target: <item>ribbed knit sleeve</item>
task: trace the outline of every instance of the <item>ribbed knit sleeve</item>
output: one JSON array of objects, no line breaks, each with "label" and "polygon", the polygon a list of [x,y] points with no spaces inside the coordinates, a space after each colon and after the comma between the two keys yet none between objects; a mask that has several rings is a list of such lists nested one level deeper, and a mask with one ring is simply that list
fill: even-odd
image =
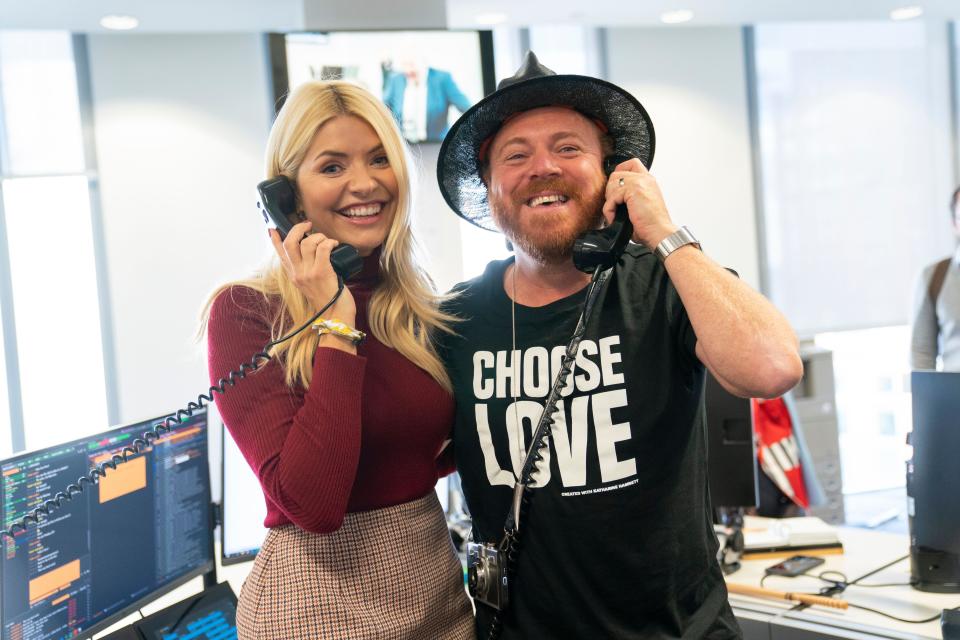
[{"label": "ribbed knit sleeve", "polygon": [[[342,524],[356,476],[361,445],[361,392],[365,374],[366,358],[323,347],[316,350],[311,384],[307,390],[289,388],[285,383],[283,370],[277,361],[271,361],[215,399],[222,418],[245,458],[258,477],[268,502],[293,523],[307,531],[322,533],[334,531]],[[214,382],[247,361],[270,340],[270,303],[262,294],[246,287],[234,286],[222,292],[213,303],[208,325],[208,361],[210,380]],[[266,526],[275,526],[268,515]]]}]

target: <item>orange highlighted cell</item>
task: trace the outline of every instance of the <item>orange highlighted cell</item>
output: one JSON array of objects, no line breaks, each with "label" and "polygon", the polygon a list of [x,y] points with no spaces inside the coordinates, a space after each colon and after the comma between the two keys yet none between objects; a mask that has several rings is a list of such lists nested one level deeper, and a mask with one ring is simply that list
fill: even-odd
[{"label": "orange highlighted cell", "polygon": [[3,476],[9,476],[20,472],[22,470],[19,468],[13,468],[3,472]]},{"label": "orange highlighted cell", "polygon": [[106,469],[106,476],[99,478],[99,502],[102,504],[114,499],[145,488],[147,483],[146,468],[146,456],[140,456],[120,465],[115,469]]},{"label": "orange highlighted cell", "polygon": [[40,600],[58,591],[67,587],[74,581],[79,579],[81,570],[79,558],[59,567],[51,570],[29,581],[28,590],[28,599],[31,606]]},{"label": "orange highlighted cell", "polygon": [[64,595],[60,597],[53,600],[51,604],[55,606],[69,599],[70,598],[70,594],[64,594]]}]

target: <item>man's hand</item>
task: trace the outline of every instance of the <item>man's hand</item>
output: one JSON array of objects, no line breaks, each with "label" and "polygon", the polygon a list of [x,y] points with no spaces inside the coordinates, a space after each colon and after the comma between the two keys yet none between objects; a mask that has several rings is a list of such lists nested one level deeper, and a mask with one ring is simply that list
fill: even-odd
[{"label": "man's hand", "polygon": [[625,202],[634,230],[632,240],[654,250],[661,241],[679,228],[670,218],[659,187],[655,179],[647,170],[639,159],[634,158],[619,164],[609,178],[605,192],[606,199],[603,209],[603,214],[608,224],[613,221],[617,205]]}]

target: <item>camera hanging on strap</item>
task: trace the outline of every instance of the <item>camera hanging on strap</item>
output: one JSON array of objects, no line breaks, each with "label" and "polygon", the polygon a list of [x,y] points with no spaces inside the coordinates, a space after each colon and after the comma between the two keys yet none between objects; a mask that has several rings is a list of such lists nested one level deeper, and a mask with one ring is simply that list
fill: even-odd
[{"label": "camera hanging on strap", "polygon": [[501,624],[500,615],[510,603],[509,588],[516,565],[525,516],[532,498],[531,484],[533,475],[543,460],[543,450],[548,446],[557,405],[572,369],[580,343],[602,287],[612,272],[612,267],[594,270],[588,287],[583,307],[572,337],[564,352],[560,367],[533,434],[517,482],[514,487],[512,504],[505,521],[503,538],[497,543],[467,543],[468,589],[474,600],[492,608],[496,611],[490,626],[489,640],[499,637]]}]

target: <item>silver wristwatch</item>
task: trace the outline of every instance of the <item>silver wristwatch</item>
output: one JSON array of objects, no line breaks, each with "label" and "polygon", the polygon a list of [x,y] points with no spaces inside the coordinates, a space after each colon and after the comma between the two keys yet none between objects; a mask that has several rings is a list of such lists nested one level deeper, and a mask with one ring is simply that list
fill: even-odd
[{"label": "silver wristwatch", "polygon": [[665,260],[671,253],[683,246],[690,244],[695,244],[697,248],[702,250],[700,243],[685,226],[681,226],[679,229],[662,240],[657,246],[654,252],[661,260]]}]

